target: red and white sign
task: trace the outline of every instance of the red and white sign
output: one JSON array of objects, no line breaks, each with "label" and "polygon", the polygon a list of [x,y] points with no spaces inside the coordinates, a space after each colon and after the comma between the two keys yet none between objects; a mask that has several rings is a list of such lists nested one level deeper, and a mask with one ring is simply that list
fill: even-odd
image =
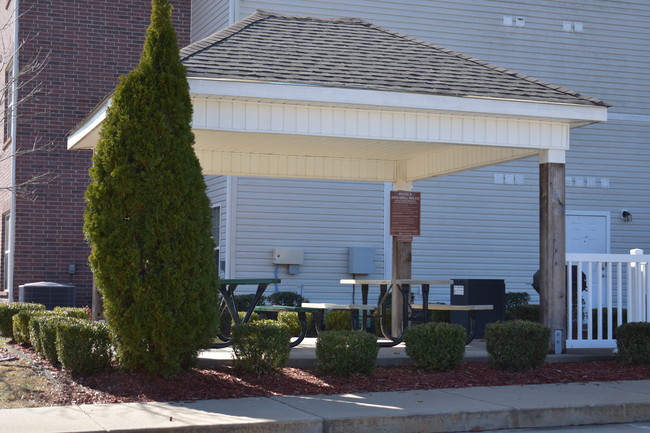
[{"label": "red and white sign", "polygon": [[390,191],[390,235],[398,237],[398,240],[402,239],[407,242],[412,240],[411,236],[420,236],[420,228],[421,196],[421,192],[403,191]]}]

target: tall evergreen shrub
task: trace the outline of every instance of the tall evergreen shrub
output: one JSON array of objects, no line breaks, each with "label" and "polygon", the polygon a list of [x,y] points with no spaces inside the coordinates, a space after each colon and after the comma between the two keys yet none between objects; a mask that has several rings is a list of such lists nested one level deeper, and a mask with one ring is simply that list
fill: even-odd
[{"label": "tall evergreen shrub", "polygon": [[192,109],[185,69],[181,64],[176,36],[171,21],[171,7],[168,0],[152,0],[151,22],[139,65],[119,82],[103,125],[90,172],[91,182],[86,193],[87,205],[84,230],[91,246],[90,262],[97,282],[104,299],[105,315],[116,344],[118,363],[127,370],[141,370],[168,376],[192,365],[201,349],[209,346],[217,328],[217,295],[218,279],[210,228],[210,204],[199,162],[193,150],[194,137],[190,125]]}]

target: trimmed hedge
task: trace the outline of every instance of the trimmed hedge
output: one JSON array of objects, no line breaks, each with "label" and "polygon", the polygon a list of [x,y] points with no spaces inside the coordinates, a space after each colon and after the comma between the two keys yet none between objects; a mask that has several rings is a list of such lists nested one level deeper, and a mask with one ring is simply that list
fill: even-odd
[{"label": "trimmed hedge", "polygon": [[[289,330],[292,337],[295,337],[299,335],[302,329],[298,316],[297,312],[282,311],[278,313],[277,320],[287,326]],[[311,326],[312,318],[312,313],[306,312],[306,318],[307,330]]]},{"label": "trimmed hedge", "polygon": [[[234,295],[233,297],[234,303],[236,307],[238,312],[245,312],[247,311],[255,296],[255,294],[243,294],[239,295]],[[266,298],[265,296],[261,296],[256,306],[259,305],[264,304]]]},{"label": "trimmed hedge", "polygon": [[59,363],[59,361],[56,343],[57,331],[57,324],[63,322],[69,322],[77,319],[59,316],[41,316],[36,319],[39,321],[40,333],[40,342],[39,346],[41,355],[53,364]]},{"label": "trimmed hedge", "polygon": [[112,355],[112,348],[109,329],[105,323],[70,318],[69,321],[56,322],[56,349],[63,368],[77,374],[87,375],[104,371],[109,368]]},{"label": "trimmed hedge", "polygon": [[86,308],[70,307],[62,307],[58,306],[53,308],[53,312],[61,316],[82,319],[91,320],[91,315],[90,310]]},{"label": "trimmed hedge", "polygon": [[29,329],[30,341],[35,351],[42,356],[41,338],[41,327],[42,319],[47,317],[58,316],[54,311],[42,311],[40,314],[32,316],[29,321]]},{"label": "trimmed hedge", "polygon": [[13,328],[13,316],[20,311],[27,310],[45,310],[45,305],[32,303],[22,303],[18,303],[0,304],[0,335],[7,338],[14,339]]},{"label": "trimmed hedge", "polygon": [[251,373],[263,374],[275,371],[285,366],[290,354],[290,334],[287,325],[271,320],[259,320],[251,322],[233,325],[232,331],[233,365],[236,370]]},{"label": "trimmed hedge", "polygon": [[272,294],[268,296],[268,300],[272,305],[289,306],[300,307],[303,302],[309,302],[309,300],[305,298],[301,295],[295,292],[281,291]]},{"label": "trimmed hedge", "polygon": [[507,316],[508,320],[521,320],[535,322],[540,322],[541,314],[540,305],[536,304],[526,304],[517,306],[507,312]]},{"label": "trimmed hedge", "polygon": [[14,315],[12,319],[13,325],[13,332],[15,341],[24,346],[28,346],[31,344],[29,323],[32,318],[39,315],[51,313],[47,310],[21,310]]},{"label": "trimmed hedge", "polygon": [[545,359],[548,352],[551,330],[539,323],[518,320],[486,324],[485,332],[486,347],[490,366],[500,370],[518,371],[530,369],[541,364]]},{"label": "trimmed hedge", "polygon": [[646,322],[631,322],[622,325],[616,329],[617,341],[618,357],[621,362],[629,364],[650,364],[650,323]]},{"label": "trimmed hedge", "polygon": [[404,339],[406,347],[406,352],[417,368],[432,371],[446,371],[457,368],[462,364],[467,336],[465,328],[456,324],[430,322],[406,328]]},{"label": "trimmed hedge", "polygon": [[374,370],[379,349],[376,336],[367,332],[346,330],[337,330],[335,331],[325,331],[320,333],[317,340],[316,351],[316,360],[318,369],[326,373],[331,373],[337,375],[363,374],[368,375]]},{"label": "trimmed hedge", "polygon": [[352,330],[352,312],[348,310],[333,310],[326,313],[324,321],[326,331]]}]

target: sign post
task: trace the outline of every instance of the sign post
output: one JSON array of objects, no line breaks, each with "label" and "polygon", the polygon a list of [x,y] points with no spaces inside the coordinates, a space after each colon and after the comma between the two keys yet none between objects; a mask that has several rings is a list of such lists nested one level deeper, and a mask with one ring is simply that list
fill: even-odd
[{"label": "sign post", "polygon": [[[412,244],[413,236],[420,236],[421,192],[401,191],[390,191],[390,234],[392,238],[393,255],[392,260],[392,271],[393,279],[410,279],[412,263]],[[393,290],[392,297],[392,324],[391,329],[394,336],[400,335],[403,330],[403,319],[408,313],[407,305],[404,305],[401,290]],[[410,288],[404,286],[404,290],[408,290],[410,295]]]}]

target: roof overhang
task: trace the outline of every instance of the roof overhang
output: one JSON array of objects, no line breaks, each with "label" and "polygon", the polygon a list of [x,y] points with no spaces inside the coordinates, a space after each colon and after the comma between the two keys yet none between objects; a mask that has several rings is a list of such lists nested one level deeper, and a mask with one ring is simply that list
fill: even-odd
[{"label": "roof overhang", "polygon": [[[188,78],[193,105],[193,130],[196,138],[195,149],[205,174],[299,178],[313,178],[409,182],[535,155],[544,150],[569,150],[569,129],[607,120],[607,107],[468,97],[458,97],[346,88],[228,80]],[[112,99],[107,99],[68,136],[68,149],[91,149],[96,146],[101,126]]]}]

